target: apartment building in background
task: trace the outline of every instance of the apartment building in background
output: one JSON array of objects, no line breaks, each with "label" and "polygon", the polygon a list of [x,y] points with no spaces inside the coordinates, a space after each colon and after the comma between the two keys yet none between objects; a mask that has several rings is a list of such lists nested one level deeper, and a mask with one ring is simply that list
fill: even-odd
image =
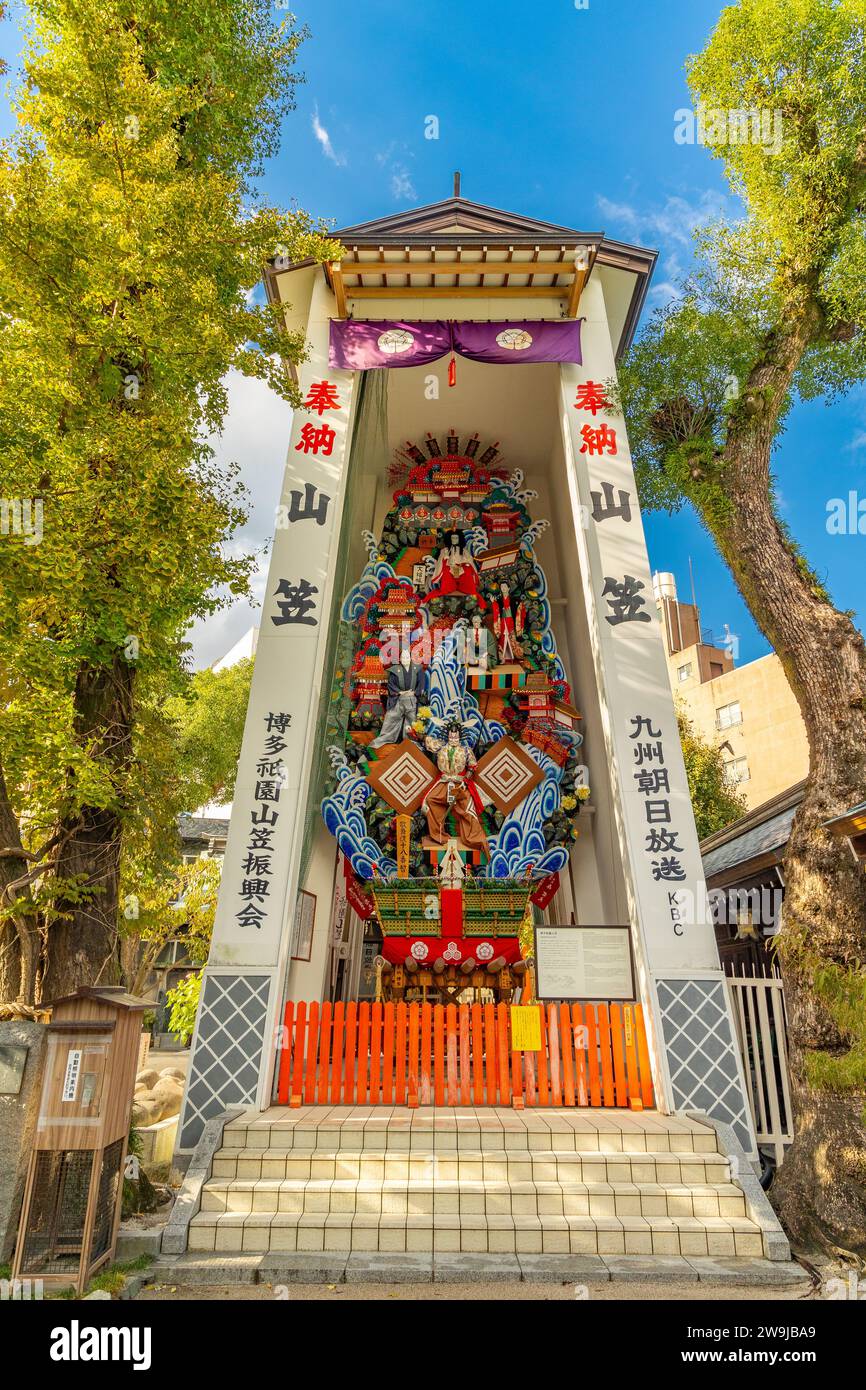
[{"label": "apartment building in background", "polygon": [[741,666],[735,666],[732,638],[717,646],[711,634],[701,630],[699,606],[679,601],[674,574],[657,571],[653,577],[654,593],[662,623],[671,688],[701,737],[721,747],[729,780],[745,798],[750,811],[806,778],[809,762],[806,733],[799,708],[775,652]]}]

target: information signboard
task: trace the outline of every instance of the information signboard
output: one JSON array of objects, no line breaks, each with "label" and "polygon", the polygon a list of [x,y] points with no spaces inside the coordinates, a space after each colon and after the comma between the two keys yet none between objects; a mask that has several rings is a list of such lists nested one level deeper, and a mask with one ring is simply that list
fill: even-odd
[{"label": "information signboard", "polygon": [[630,928],[626,926],[554,926],[536,926],[535,933],[536,990],[539,1000],[631,1000],[635,998],[630,938]]}]

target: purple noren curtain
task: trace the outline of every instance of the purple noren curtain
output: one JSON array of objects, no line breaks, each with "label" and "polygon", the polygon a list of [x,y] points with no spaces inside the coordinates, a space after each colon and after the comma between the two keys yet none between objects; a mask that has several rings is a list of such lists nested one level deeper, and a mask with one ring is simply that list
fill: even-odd
[{"label": "purple noren curtain", "polygon": [[553,362],[582,362],[580,338],[581,320],[547,321],[390,321],[330,320],[329,366],[350,370],[417,366],[429,363],[453,351],[472,360],[501,364]]},{"label": "purple noren curtain", "polygon": [[445,321],[416,322],[386,321],[330,320],[329,366],[350,370],[365,370],[387,367],[405,367],[422,365],[434,361],[451,350],[451,326]]},{"label": "purple noren curtain", "polygon": [[501,321],[497,322],[459,321],[453,324],[454,347],[458,353],[473,360],[501,364],[556,362],[570,362],[581,363],[580,320],[558,321]]}]

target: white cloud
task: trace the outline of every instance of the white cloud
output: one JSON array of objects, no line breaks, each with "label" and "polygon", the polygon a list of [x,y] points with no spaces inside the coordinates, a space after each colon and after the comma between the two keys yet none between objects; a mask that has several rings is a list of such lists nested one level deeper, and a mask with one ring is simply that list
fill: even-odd
[{"label": "white cloud", "polygon": [[694,232],[697,227],[730,212],[730,204],[724,195],[711,190],[705,190],[692,199],[676,195],[668,196],[663,204],[641,208],[632,203],[616,202],[598,194],[596,200],[597,207],[607,223],[613,223],[614,232],[638,243],[659,245],[660,256],[657,274],[662,277],[651,286],[650,297],[657,302],[666,302],[680,295],[679,284],[687,273],[687,255],[684,262],[683,247],[691,253]]},{"label": "white cloud", "polygon": [[[414,201],[417,195],[410,171],[404,159],[413,159],[414,155],[405,143],[392,140],[384,149],[375,153],[374,158],[377,164],[390,175],[389,179],[391,195],[396,201]],[[403,156],[402,160],[394,157],[398,154]]]},{"label": "white cloud", "polygon": [[227,380],[229,406],[221,436],[211,439],[216,464],[236,462],[240,467],[240,476],[248,491],[246,524],[232,537],[225,550],[228,556],[257,553],[256,570],[251,583],[253,602],[241,600],[207,618],[193,623],[186,637],[192,644],[192,664],[197,668],[209,666],[227,652],[253,624],[258,624],[267,578],[268,563],[292,422],[292,409],[262,382],[232,371]]},{"label": "white cloud", "polygon": [[614,202],[601,195],[597,196],[596,202],[600,212],[608,220],[625,229],[627,234],[639,239],[655,237],[663,241],[685,246],[690,245],[695,228],[729,211],[729,203],[724,195],[711,190],[705,190],[693,201],[674,195],[668,197],[663,205],[641,209],[631,204]]},{"label": "white cloud", "polygon": [[417,195],[409,173],[405,166],[397,164],[393,168],[391,174],[391,191],[394,198],[399,201],[410,201],[415,199]]},{"label": "white cloud", "polygon": [[674,299],[681,297],[681,289],[677,284],[669,280],[663,280],[652,283],[649,294],[651,299],[658,300],[661,304],[665,304]]},{"label": "white cloud", "polygon": [[339,167],[344,167],[347,161],[344,156],[337,154],[332,144],[328,131],[322,124],[319,117],[318,106],[315,105],[312,117],[312,127],[315,137],[319,143],[325,156]]}]

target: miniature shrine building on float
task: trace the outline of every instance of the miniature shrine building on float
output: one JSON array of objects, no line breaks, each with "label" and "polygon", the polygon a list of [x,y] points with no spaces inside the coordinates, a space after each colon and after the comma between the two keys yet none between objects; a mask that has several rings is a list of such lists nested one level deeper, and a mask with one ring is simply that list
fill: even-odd
[{"label": "miniature shrine building on float", "polygon": [[[587,1033],[569,1060],[575,1103],[594,1104],[611,1054],[617,1105],[706,1113],[732,1126],[746,1151],[755,1151],[749,1108],[706,895],[624,421],[615,402],[616,363],[632,341],[654,263],[654,252],[455,198],[339,231],[340,262],[270,266],[267,293],[310,346],[297,378],[304,404],[294,414],[209,963],[205,971],[180,1146],[192,1150],[207,1120],[235,1106],[358,1101],[355,1053],[371,1060],[364,1102],[419,1103],[401,1071],[409,1048],[424,1074],[436,1020],[411,1008],[473,1006],[449,1060],[448,1095],[490,1104],[491,1088],[479,1071],[495,1027],[515,1103],[543,1101],[560,1058],[544,1012],[567,1002]],[[316,1018],[316,1052],[292,1057],[300,1020]],[[541,1044],[516,1016],[539,998],[543,1002]]]}]

